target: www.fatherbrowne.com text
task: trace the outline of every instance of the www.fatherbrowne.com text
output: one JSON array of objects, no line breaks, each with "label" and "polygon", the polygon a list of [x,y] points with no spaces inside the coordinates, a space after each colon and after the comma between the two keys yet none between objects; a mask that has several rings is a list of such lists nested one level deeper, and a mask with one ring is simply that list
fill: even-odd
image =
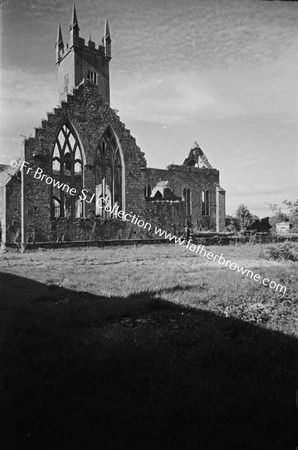
[{"label": "www.fatherbrowne.com text", "polygon": [[[154,229],[154,234],[187,249],[192,252],[204,257],[211,261],[216,261],[219,265],[227,267],[236,272],[261,284],[284,294],[286,293],[286,287],[260,275],[229,260],[226,260],[222,254],[218,255],[208,250],[201,244],[195,245],[191,239],[187,240],[182,237],[178,237],[170,233],[155,226]],[[113,208],[105,198],[99,198],[97,205],[99,209],[103,209],[113,217],[128,221],[147,231],[151,231],[152,226],[149,222],[145,222],[136,215],[119,210],[119,205],[114,205]],[[38,180],[43,181],[47,184],[51,185],[68,193],[73,196],[78,195],[80,200],[89,203],[93,202],[95,195],[94,193],[87,201],[87,194],[90,195],[87,189],[82,189],[79,194],[76,189],[51,177],[44,174],[42,169],[39,166],[35,171],[33,177]],[[26,169],[26,174],[32,175],[33,170],[26,161],[22,161],[20,170]],[[16,161],[12,161],[10,166],[15,167],[17,163]]]}]

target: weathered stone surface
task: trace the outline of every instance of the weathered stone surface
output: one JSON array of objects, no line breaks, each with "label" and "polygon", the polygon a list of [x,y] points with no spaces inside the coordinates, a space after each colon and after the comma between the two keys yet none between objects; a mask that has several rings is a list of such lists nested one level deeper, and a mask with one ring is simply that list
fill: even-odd
[{"label": "weathered stone surface", "polygon": [[[225,224],[225,191],[219,187],[219,171],[212,167],[196,142],[182,165],[170,165],[167,170],[148,168],[144,154],[137,145],[135,139],[116,113],[109,105],[109,62],[111,58],[111,41],[108,23],[106,27],[103,44],[96,48],[95,43],[90,40],[87,46],[80,36],[76,15],[73,12],[73,22],[71,27],[69,44],[64,46],[61,29],[57,28],[56,59],[59,74],[58,91],[61,104],[46,116],[35,130],[34,137],[25,140],[24,156],[26,163],[24,169],[24,213],[25,241],[46,242],[46,241],[119,239],[144,238],[153,237],[155,226],[164,230],[178,235],[182,233],[186,224],[199,229],[223,231]],[[81,151],[83,170],[83,187],[88,190],[91,196],[96,193],[96,186],[104,186],[98,183],[99,153],[99,145],[104,134],[109,129],[115,138],[121,154],[121,179],[122,193],[119,201],[123,203],[121,207],[125,212],[136,216],[151,226],[144,228],[121,219],[96,217],[95,202],[84,204],[84,217],[78,218],[65,217],[53,218],[52,203],[53,189],[51,184],[35,175],[37,169],[51,178],[56,178],[52,173],[53,152],[58,135],[65,124],[78,142]],[[4,189],[0,193],[0,208],[1,222],[6,223],[7,235],[7,242],[14,242],[16,238],[20,240],[21,214],[21,174],[18,172],[7,177],[6,188],[6,209],[3,205]],[[207,215],[202,213],[202,191],[208,191],[209,206]],[[69,186],[77,190],[75,200],[79,200],[82,185],[73,177],[76,186]],[[9,168],[1,167],[3,180]],[[65,81],[69,82],[69,89],[65,89]],[[74,212],[74,199],[71,211]]]}]

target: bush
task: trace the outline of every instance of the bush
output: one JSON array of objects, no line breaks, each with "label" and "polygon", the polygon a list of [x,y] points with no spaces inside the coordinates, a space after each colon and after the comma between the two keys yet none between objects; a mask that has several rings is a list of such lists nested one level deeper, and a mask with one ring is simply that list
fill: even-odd
[{"label": "bush", "polygon": [[294,261],[298,261],[298,249],[296,245],[288,243],[284,243],[268,247],[266,250],[262,251],[261,252],[259,256],[268,260],[277,260]]}]

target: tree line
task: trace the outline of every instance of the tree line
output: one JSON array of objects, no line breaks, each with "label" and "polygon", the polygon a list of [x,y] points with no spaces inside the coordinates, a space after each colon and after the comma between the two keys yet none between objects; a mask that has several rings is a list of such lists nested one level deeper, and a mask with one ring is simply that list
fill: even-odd
[{"label": "tree line", "polygon": [[276,224],[283,222],[288,222],[292,233],[298,233],[298,200],[294,201],[285,200],[283,203],[288,211],[282,212],[282,207],[277,204],[270,204],[271,215],[260,219],[259,217],[251,213],[246,205],[242,204],[239,205],[234,215],[226,215],[226,230],[231,231],[238,232],[243,234],[249,232],[262,232],[266,233],[271,232],[276,232]]}]

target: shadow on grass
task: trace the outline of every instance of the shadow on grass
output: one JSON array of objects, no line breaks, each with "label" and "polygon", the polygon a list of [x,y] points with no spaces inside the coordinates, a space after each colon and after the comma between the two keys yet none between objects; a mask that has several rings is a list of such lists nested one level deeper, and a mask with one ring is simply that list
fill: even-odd
[{"label": "shadow on grass", "polygon": [[[127,298],[95,296],[86,292],[77,292],[57,286],[43,284],[13,275],[0,274],[1,299],[0,304],[1,330],[1,410],[4,415],[2,441],[6,433],[11,443],[7,448],[52,450],[69,449],[221,449],[294,449],[297,444],[295,398],[297,385],[298,361],[297,339],[267,330],[230,318],[224,318],[213,313],[179,306],[162,299],[162,292],[141,292]],[[173,292],[177,292],[178,286],[173,286]]]}]

